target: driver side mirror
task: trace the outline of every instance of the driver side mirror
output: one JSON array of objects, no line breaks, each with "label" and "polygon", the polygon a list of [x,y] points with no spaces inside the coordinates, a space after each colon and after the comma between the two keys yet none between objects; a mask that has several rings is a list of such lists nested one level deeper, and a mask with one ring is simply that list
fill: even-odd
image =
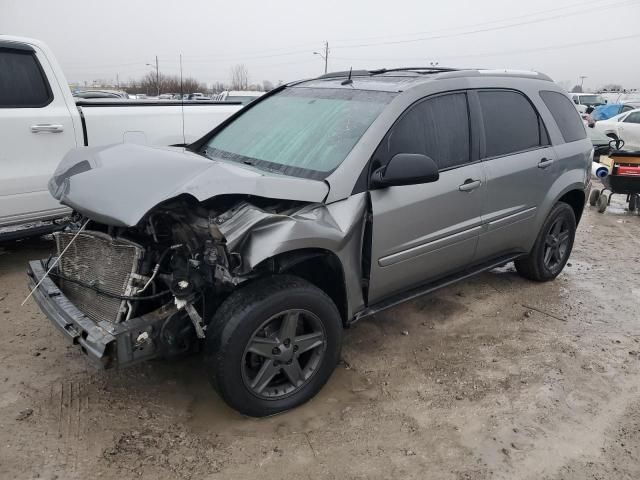
[{"label": "driver side mirror", "polygon": [[420,184],[433,182],[439,180],[439,173],[438,168],[434,160],[425,155],[419,154],[400,153],[393,156],[386,166],[381,167],[375,170],[372,175],[371,181],[372,187],[381,188],[392,186],[396,186]]}]

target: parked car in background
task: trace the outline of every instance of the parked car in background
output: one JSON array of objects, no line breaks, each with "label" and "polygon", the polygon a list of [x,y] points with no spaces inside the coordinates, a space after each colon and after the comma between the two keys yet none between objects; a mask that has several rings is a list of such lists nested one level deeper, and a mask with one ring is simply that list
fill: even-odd
[{"label": "parked car in background", "polygon": [[594,129],[607,136],[613,139],[620,139],[624,141],[624,149],[629,150],[640,150],[640,108],[617,115],[606,120],[602,120],[595,123]]},{"label": "parked car in background", "polygon": [[71,211],[53,199],[47,189],[47,182],[55,168],[67,151],[78,146],[98,146],[126,142],[154,145],[173,145],[193,142],[238,110],[240,106],[230,105],[197,103],[181,106],[179,102],[152,102],[148,100],[133,101],[110,95],[93,98],[72,97],[66,79],[53,54],[46,45],[36,40],[0,35],[0,131],[2,135],[2,147],[0,153],[0,239],[6,239],[49,231],[54,226],[49,221],[65,216]]},{"label": "parked car in background", "polygon": [[635,109],[639,107],[630,104],[618,103],[608,103],[608,104],[597,106],[590,115],[594,122],[608,119],[619,114],[627,112]]},{"label": "parked car in background", "polygon": [[57,253],[29,263],[29,280],[34,297],[54,325],[91,360],[104,367],[124,366],[156,357],[178,355],[204,347],[204,370],[221,397],[232,407],[249,416],[268,416],[297,406],[313,397],[327,381],[340,358],[343,326],[472,275],[514,261],[519,274],[534,281],[551,281],[562,271],[570,255],[590,184],[592,146],[571,100],[546,76],[536,72],[424,68],[340,72],[291,84],[263,96],[184,150],[123,144],[102,148],[81,148],[68,153],[48,183],[52,194],[81,217],[67,231],[56,233]]},{"label": "parked car in background", "polygon": [[227,102],[239,102],[245,105],[265,94],[265,92],[261,91],[225,91],[213,96],[214,101],[215,100]]},{"label": "parked car in background", "polygon": [[582,93],[570,93],[569,95],[576,107],[580,113],[585,113],[588,107],[594,108],[598,106],[606,104],[607,102],[602,96],[598,94]]},{"label": "parked car in background", "polygon": [[106,90],[88,89],[90,90],[78,90],[73,92],[72,97],[82,99],[105,98],[111,98],[128,99],[129,95],[124,91]]}]

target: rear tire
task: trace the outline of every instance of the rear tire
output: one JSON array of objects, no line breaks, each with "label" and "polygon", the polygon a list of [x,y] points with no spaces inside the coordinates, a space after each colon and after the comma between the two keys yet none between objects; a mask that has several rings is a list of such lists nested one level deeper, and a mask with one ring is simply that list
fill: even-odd
[{"label": "rear tire", "polygon": [[328,380],[339,361],[343,329],[341,317],[335,304],[323,291],[301,278],[287,275],[275,275],[260,279],[232,293],[218,309],[208,328],[205,344],[205,363],[211,383],[228,405],[245,415],[256,417],[273,415],[296,407],[312,398]]},{"label": "rear tire", "polygon": [[599,197],[600,197],[600,191],[598,190],[593,190],[590,194],[589,199],[589,203],[591,206],[595,206]]},{"label": "rear tire", "polygon": [[637,195],[635,194],[631,194],[629,199],[629,203],[628,206],[629,212],[636,212],[634,211],[638,209],[639,204],[638,199],[639,199]]},{"label": "rear tire", "polygon": [[600,213],[604,213],[608,205],[608,196],[603,194],[601,194],[598,199],[597,202],[597,211]]},{"label": "rear tire", "polygon": [[561,272],[569,258],[574,243],[576,228],[576,221],[573,209],[567,203],[559,202],[554,207],[543,224],[531,252],[525,257],[519,258],[514,262],[517,272],[525,278],[540,282],[552,280]]}]

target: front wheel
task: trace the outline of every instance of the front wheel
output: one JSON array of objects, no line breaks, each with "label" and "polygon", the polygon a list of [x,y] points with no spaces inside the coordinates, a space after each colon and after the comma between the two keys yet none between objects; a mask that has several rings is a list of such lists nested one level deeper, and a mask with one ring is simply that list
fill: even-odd
[{"label": "front wheel", "polygon": [[526,278],[536,281],[548,281],[554,279],[561,272],[568,260],[573,246],[576,229],[576,221],[574,211],[567,203],[559,202],[552,210],[543,224],[532,250],[526,257],[520,258],[515,261],[515,267],[519,274]]},{"label": "front wheel", "polygon": [[218,309],[207,332],[205,359],[211,383],[229,405],[243,414],[256,417],[263,417],[291,409],[311,399],[328,380],[339,359],[342,336],[342,323],[340,315],[333,301],[320,289],[300,278],[286,275],[277,275],[261,279],[234,292]]}]

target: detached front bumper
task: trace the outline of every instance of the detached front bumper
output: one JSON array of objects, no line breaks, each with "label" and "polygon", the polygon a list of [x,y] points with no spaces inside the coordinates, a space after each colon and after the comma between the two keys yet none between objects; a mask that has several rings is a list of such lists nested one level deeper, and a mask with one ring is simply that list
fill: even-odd
[{"label": "detached front bumper", "polygon": [[[159,339],[162,325],[171,316],[179,313],[174,306],[163,307],[147,314],[118,323],[112,323],[103,321],[97,322],[86,316],[67,298],[50,277],[47,277],[33,293],[33,297],[43,312],[62,333],[87,356],[91,363],[101,368],[109,368],[117,366],[125,366],[159,356],[161,352]],[[33,289],[46,273],[42,260],[29,261],[27,273],[29,289]]]}]

